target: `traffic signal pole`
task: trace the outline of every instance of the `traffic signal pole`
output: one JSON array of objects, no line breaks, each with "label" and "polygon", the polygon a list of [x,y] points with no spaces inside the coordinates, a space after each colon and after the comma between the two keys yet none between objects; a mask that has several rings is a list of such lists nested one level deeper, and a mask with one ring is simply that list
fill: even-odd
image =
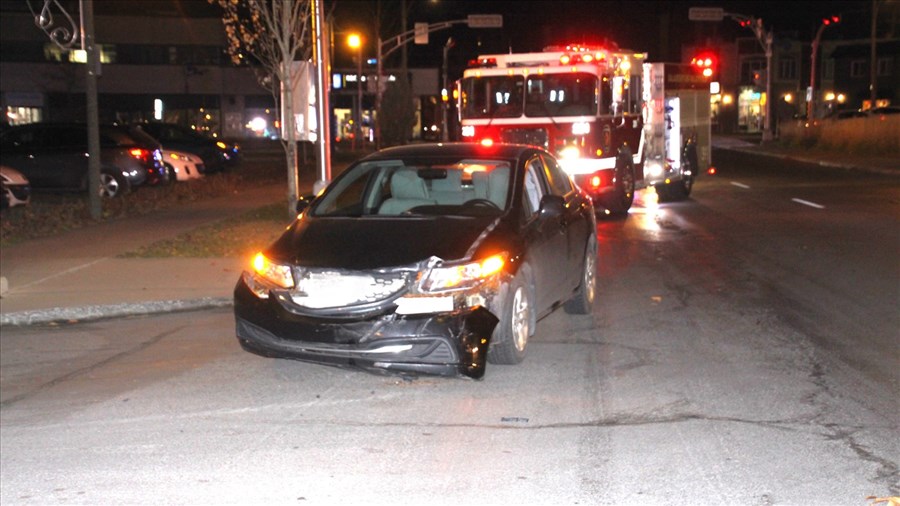
[{"label": "traffic signal pole", "polygon": [[[415,28],[401,33],[385,41],[379,35],[376,44],[376,102],[375,106],[377,117],[375,123],[376,149],[381,149],[381,106],[384,88],[387,84],[382,82],[383,64],[383,59],[416,38],[416,35],[422,35],[422,28]],[[481,14],[477,15],[469,15],[466,19],[462,19],[428,24],[424,32],[426,34],[445,29],[458,24],[466,24],[471,28],[502,28],[502,16],[493,14]]]},{"label": "traffic signal pole", "polygon": [[753,32],[765,53],[766,61],[766,96],[764,120],[764,127],[762,139],[765,142],[771,141],[774,137],[772,130],[771,113],[772,95],[771,97],[772,85],[771,71],[772,67],[773,45],[774,34],[772,30],[765,31],[762,19],[735,13],[725,13],[725,15],[738,22],[741,26],[750,28]]}]

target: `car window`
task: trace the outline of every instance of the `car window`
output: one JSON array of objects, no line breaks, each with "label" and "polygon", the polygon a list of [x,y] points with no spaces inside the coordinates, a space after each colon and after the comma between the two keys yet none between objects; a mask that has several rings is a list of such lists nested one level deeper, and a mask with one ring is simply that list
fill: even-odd
[{"label": "car window", "polygon": [[115,147],[126,146],[131,146],[137,144],[133,137],[132,137],[125,131],[114,128],[103,128],[100,132],[100,144],[103,146],[111,146]]},{"label": "car window", "polygon": [[566,195],[573,190],[571,179],[559,166],[555,159],[551,157],[544,156],[545,173],[551,189],[551,193],[562,196]]},{"label": "car window", "polygon": [[7,131],[3,134],[1,146],[4,151],[8,150],[31,149],[40,143],[39,130],[33,128],[24,128]]},{"label": "car window", "polygon": [[525,172],[524,183],[524,192],[523,205],[525,217],[529,218],[539,211],[540,202],[545,192],[541,181],[540,174],[543,170],[543,165],[539,158],[534,158],[527,163]]},{"label": "car window", "polygon": [[66,148],[87,149],[87,129],[78,127],[55,127],[45,132],[45,138],[44,142],[47,147],[58,148]]},{"label": "car window", "polygon": [[332,183],[310,211],[310,216],[406,216],[417,215],[442,216],[498,216],[508,205],[509,188],[513,173],[510,160],[455,159],[430,159],[388,160],[364,161],[350,168]]}]

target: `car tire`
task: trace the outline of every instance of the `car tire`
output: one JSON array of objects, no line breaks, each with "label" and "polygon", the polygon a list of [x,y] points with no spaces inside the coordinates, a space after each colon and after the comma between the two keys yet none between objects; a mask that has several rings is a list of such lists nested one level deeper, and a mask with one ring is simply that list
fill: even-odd
[{"label": "car tire", "polygon": [[532,333],[535,320],[534,314],[533,300],[529,286],[525,281],[523,273],[522,271],[509,282],[499,322],[495,328],[491,344],[488,353],[488,361],[494,364],[504,364],[508,365],[517,364],[523,361],[526,355],[528,340]]},{"label": "car tire", "polygon": [[102,171],[100,175],[100,186],[99,188],[100,196],[104,198],[116,198],[121,196],[128,192],[130,188],[128,181],[123,175],[113,172]]},{"label": "car tire", "polygon": [[696,150],[692,147],[687,150],[683,157],[682,178],[678,181],[673,182],[669,184],[660,184],[656,186],[657,193],[659,202],[672,202],[681,201],[687,199],[691,193],[696,176],[697,159]]},{"label": "car tire", "polygon": [[573,297],[565,303],[564,308],[565,312],[571,314],[590,314],[593,309],[594,303],[596,299],[597,283],[597,258],[598,252],[596,238],[592,236],[589,240],[586,248],[581,277],[581,281],[577,290]]},{"label": "car tire", "polygon": [[165,171],[166,175],[166,184],[170,184],[177,181],[177,174],[174,166],[167,162],[164,162]]},{"label": "car tire", "polygon": [[620,215],[627,213],[633,204],[635,189],[635,179],[633,162],[631,159],[631,154],[627,154],[619,157],[616,164],[615,175],[616,180],[613,193],[605,199],[604,206],[611,214]]}]

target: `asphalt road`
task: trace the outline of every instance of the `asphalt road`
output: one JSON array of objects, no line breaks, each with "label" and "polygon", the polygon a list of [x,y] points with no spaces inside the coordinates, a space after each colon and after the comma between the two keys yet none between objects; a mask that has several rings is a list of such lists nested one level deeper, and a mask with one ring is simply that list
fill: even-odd
[{"label": "asphalt road", "polygon": [[690,201],[658,206],[652,192],[643,192],[628,219],[601,221],[601,296],[594,314],[580,317],[558,312],[540,322],[526,361],[518,366],[490,366],[483,382],[428,377],[409,380],[249,355],[238,348],[228,309],[50,327],[5,328],[0,339],[0,502],[5,504],[285,504],[772,505],[865,505],[869,496],[899,495],[900,349],[899,181],[895,178],[808,168],[728,155],[717,158],[719,175],[701,178]]}]

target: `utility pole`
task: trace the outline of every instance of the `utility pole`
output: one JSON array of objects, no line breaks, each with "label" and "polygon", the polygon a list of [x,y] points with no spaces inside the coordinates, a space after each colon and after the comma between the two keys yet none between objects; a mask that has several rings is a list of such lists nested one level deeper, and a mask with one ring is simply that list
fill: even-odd
[{"label": "utility pole", "polygon": [[876,107],[877,95],[877,16],[879,4],[879,0],[872,0],[872,8],[870,54],[870,83],[869,87],[870,93],[870,107]]},{"label": "utility pole", "polygon": [[312,0],[315,45],[314,52],[316,75],[316,109],[318,134],[317,138],[319,178],[314,185],[314,192],[317,193],[331,181],[332,172],[331,161],[331,117],[329,95],[330,83],[328,77],[331,73],[331,65],[328,52],[325,48],[329,37],[326,32],[323,0]]},{"label": "utility pole", "polygon": [[[98,220],[102,217],[102,205],[100,191],[100,160],[98,107],[97,94],[97,79],[101,72],[100,62],[94,43],[94,25],[93,0],[79,0],[80,10],[78,27],[68,12],[56,0],[45,0],[39,13],[34,12],[29,1],[28,6],[34,18],[36,26],[46,33],[52,42],[63,50],[70,51],[79,40],[86,57],[86,80],[85,84],[86,100],[86,120],[88,135],[88,194],[90,214],[93,219]],[[68,24],[58,24],[52,11],[55,4]]]}]

